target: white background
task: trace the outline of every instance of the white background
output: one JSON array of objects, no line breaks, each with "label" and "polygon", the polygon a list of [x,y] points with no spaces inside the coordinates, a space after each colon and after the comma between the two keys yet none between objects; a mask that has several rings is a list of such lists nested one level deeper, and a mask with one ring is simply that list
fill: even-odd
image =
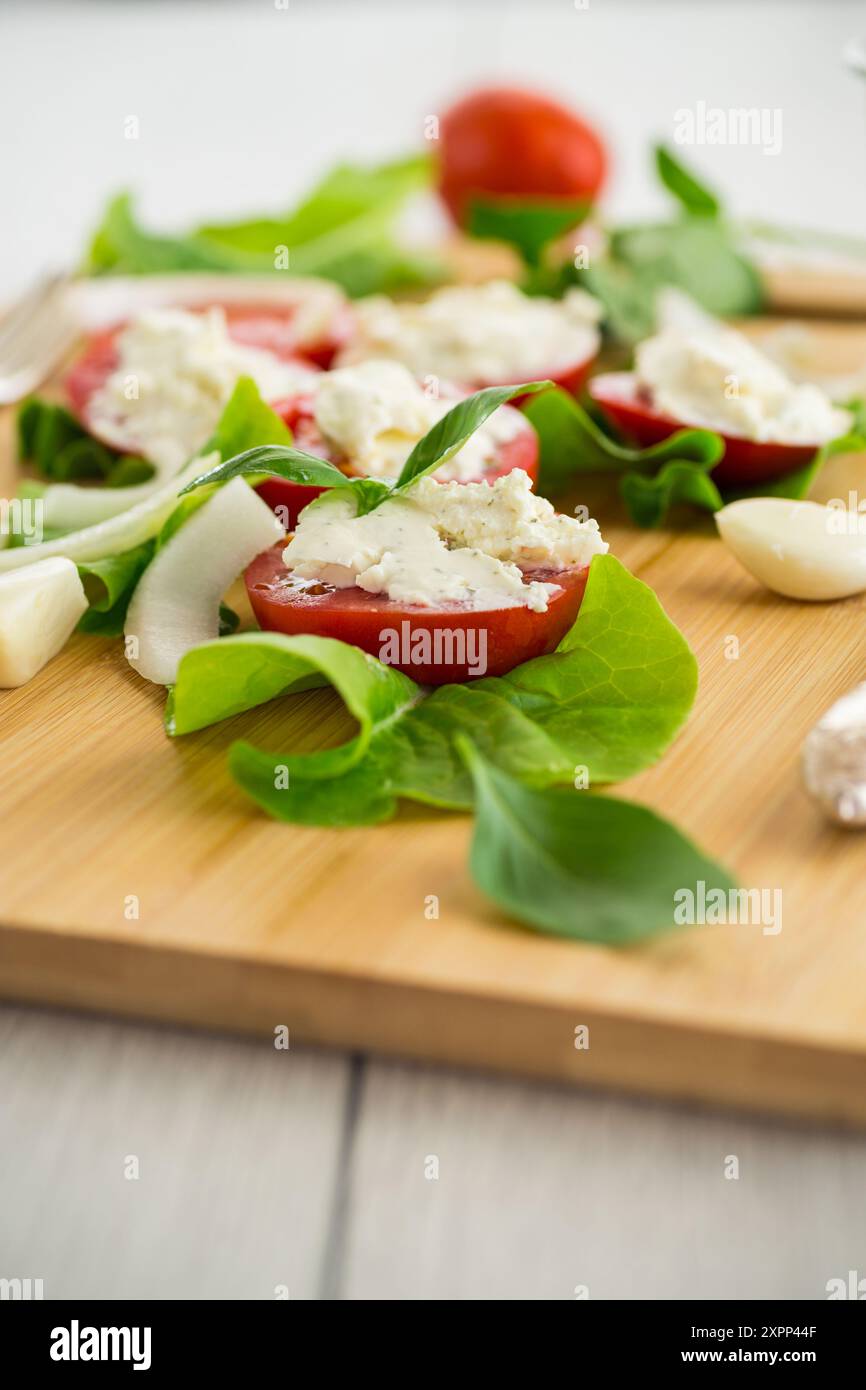
[{"label": "white background", "polygon": [[[224,0],[15,4],[0,9],[0,100],[2,220],[1,296],[13,294],[40,269],[74,261],[107,196],[125,186],[138,192],[146,219],[167,230],[201,219],[285,208],[326,165],[340,157],[379,158],[402,153],[422,143],[423,116],[441,111],[452,97],[481,79],[516,80],[563,97],[599,125],[613,150],[614,167],[607,204],[612,215],[632,217],[663,206],[647,157],[653,138],[672,139],[675,110],[703,101],[712,106],[781,109],[783,152],[774,158],[753,147],[704,147],[688,152],[737,214],[856,232],[866,229],[866,80],[851,73],[841,59],[846,40],[866,30],[866,5],[818,0],[778,3],[628,3],[624,0],[590,0],[586,10],[570,0],[426,4],[326,3],[292,0],[278,10],[273,0]],[[124,120],[132,114],[140,121],[140,140],[124,139]]]}]

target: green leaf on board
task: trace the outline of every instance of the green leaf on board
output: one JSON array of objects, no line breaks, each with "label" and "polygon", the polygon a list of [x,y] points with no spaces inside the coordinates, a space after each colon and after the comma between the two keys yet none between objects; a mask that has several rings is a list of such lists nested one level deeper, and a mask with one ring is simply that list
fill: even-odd
[{"label": "green leaf on board", "polygon": [[672,825],[647,808],[584,790],[538,789],[527,786],[490,763],[467,738],[458,735],[458,747],[472,774],[475,797],[475,827],[469,866],[477,885],[510,915],[529,927],[559,936],[609,945],[628,945],[675,926],[675,912],[685,893],[729,892],[736,886],[725,870],[704,855]]}]

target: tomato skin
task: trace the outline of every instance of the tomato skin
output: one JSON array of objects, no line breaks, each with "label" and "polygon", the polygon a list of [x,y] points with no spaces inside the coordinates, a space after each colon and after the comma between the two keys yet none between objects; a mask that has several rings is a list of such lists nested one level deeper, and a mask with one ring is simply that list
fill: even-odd
[{"label": "tomato skin", "polygon": [[[291,313],[272,305],[260,304],[197,304],[189,307],[192,312],[204,312],[211,307],[221,307],[224,311],[230,336],[243,345],[268,351],[281,360],[305,365],[327,367],[351,335],[352,327],[351,310],[341,310],[335,315],[326,338],[301,352],[294,343]],[[88,336],[80,353],[65,376],[64,387],[70,407],[89,430],[89,402],[94,393],[117,367],[119,359],[116,340],[126,324],[122,322]],[[112,446],[112,440],[107,438],[103,441]]]},{"label": "tomato skin", "polygon": [[485,645],[466,646],[469,654],[487,651],[483,670],[473,669],[471,662],[389,662],[420,684],[437,685],[505,674],[526,660],[552,652],[575,621],[585,590],[589,567],[560,571],[526,569],[527,578],[561,586],[561,592],[551,597],[546,613],[536,613],[523,606],[481,611],[454,604],[442,609],[411,605],[368,593],[358,588],[342,589],[308,581],[292,581],[282,559],[283,541],[256,557],[245,573],[247,592],[257,621],[264,630],[331,637],[352,644],[380,659],[389,632],[399,634],[401,656],[407,645],[446,633],[473,632],[473,641],[480,644],[483,631]]},{"label": "tomato skin", "polygon": [[[635,373],[604,373],[589,382],[589,393],[612,422],[627,437],[645,447],[660,442],[678,430],[696,427],[657,411],[639,395]],[[793,445],[774,442],[760,442],[716,431],[724,441],[725,452],[721,461],[712,471],[713,480],[721,486],[737,486],[743,484],[757,484],[775,479],[804,466],[814,457],[819,444]]]},{"label": "tomato skin", "polygon": [[594,200],[604,180],[607,168],[606,148],[594,130],[565,107],[543,96],[517,89],[492,87],[474,92],[451,107],[441,119],[439,192],[457,225],[464,225],[470,201],[475,197],[496,197]]},{"label": "tomato skin", "polygon": [[[527,423],[527,428],[500,446],[497,459],[477,481],[485,480],[491,483],[515,469],[526,471],[534,486],[539,476],[539,446],[537,434]],[[302,510],[326,489],[300,484],[273,476],[257,486],[256,491],[278,515],[287,530],[293,529]],[[350,466],[330,454],[309,413],[309,403],[296,400],[276,403],[275,408],[293,431],[295,447],[337,463],[346,473],[347,477],[356,476]]]}]

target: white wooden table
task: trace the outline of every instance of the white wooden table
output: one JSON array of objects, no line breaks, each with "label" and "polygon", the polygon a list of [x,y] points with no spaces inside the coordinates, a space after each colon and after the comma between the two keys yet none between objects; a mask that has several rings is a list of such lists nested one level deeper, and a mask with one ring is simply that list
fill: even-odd
[{"label": "white wooden table", "polygon": [[732,1114],[711,1113],[388,1061],[212,1036],[5,1006],[0,1012],[0,1277],[42,1278],[46,1298],[295,1299],[573,1299],[583,1287],[591,1298],[824,1298],[827,1280],[866,1270],[866,1136],[827,1132]]},{"label": "white wooden table", "polygon": [[[283,1288],[294,1298],[571,1298],[584,1286],[592,1297],[824,1297],[826,1280],[866,1269],[866,1138],[433,1069],[112,1022],[7,1007],[0,1010],[0,1277],[43,1278],[47,1297],[273,1298]],[[146,216],[164,225],[282,205],[337,156],[386,157],[418,143],[425,116],[482,73],[549,87],[600,120],[616,151],[610,208],[634,217],[663,205],[649,174],[649,139],[671,139],[675,110],[698,102],[783,110],[784,148],[771,158],[758,149],[697,149],[692,156],[739,213],[861,232],[866,216],[864,93],[840,65],[842,43],[863,25],[862,6],[838,1],[729,5],[552,0],[547,5],[333,5],[243,0],[228,5],[45,2],[7,6],[0,18],[0,124],[15,135],[2,150],[4,218],[0,294],[8,299],[42,268],[73,262],[105,196],[123,186],[140,191]],[[416,43],[429,79],[395,57]],[[130,114],[139,120],[139,139],[125,139]]]}]

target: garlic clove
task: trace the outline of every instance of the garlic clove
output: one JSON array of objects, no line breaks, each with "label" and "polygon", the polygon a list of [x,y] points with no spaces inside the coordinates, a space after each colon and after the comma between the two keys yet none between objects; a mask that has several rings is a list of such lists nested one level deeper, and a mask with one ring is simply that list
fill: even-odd
[{"label": "garlic clove", "polygon": [[821,601],[846,597],[866,590],[866,517],[839,507],[824,506],[814,502],[770,497],[743,499],[721,509],[714,518],[723,541],[748,572],[772,590],[790,598]]},{"label": "garlic clove", "polygon": [[51,557],[0,576],[0,688],[17,688],[28,682],[65,644],[88,605],[83,586],[75,563],[65,557]]}]

